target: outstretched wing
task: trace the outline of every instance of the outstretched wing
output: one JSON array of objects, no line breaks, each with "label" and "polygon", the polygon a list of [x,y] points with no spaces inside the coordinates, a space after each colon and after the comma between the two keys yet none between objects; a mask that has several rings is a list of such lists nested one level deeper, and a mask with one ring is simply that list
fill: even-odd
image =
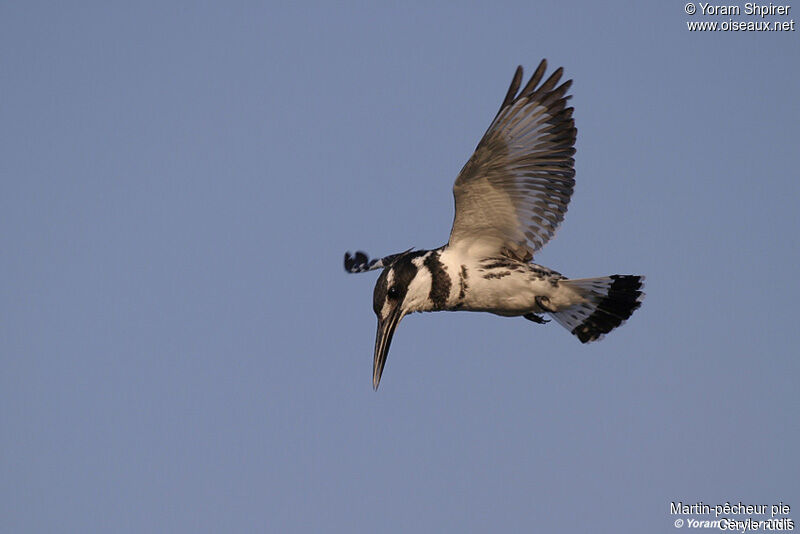
[{"label": "outstretched wing", "polygon": [[547,61],[543,60],[525,87],[517,94],[522,78],[522,67],[517,68],[510,87],[498,113],[454,183],[455,216],[448,246],[469,248],[473,254],[495,255],[500,254],[529,262],[535,253],[551,238],[564,217],[574,186],[574,145],[577,133],[572,116],[573,108],[566,108],[567,92],[571,84],[569,80],[556,87],[564,70],[560,67],[541,85]]},{"label": "outstretched wing", "polygon": [[394,254],[378,259],[370,259],[363,251],[356,251],[353,255],[346,251],[344,258],[344,267],[347,272],[352,273],[360,273],[383,268],[391,264],[395,259],[411,250],[410,249],[401,253]]}]

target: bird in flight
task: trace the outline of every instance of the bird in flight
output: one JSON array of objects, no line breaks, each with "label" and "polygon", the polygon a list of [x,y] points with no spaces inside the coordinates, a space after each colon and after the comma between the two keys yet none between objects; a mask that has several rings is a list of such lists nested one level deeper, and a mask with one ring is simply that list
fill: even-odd
[{"label": "bird in flight", "polygon": [[533,263],[533,257],[551,238],[564,217],[574,188],[574,161],[576,134],[572,107],[566,107],[571,80],[559,84],[564,69],[559,68],[542,83],[547,64],[544,59],[520,92],[523,69],[518,67],[498,113],[454,183],[455,215],[448,243],[434,250],[410,250],[371,260],[364,252],[345,253],[344,269],[352,274],[383,268],[374,288],[373,307],[378,320],[373,365],[373,388],[377,390],[395,329],[404,316],[413,312],[446,311],[480,311],[508,317],[521,317],[540,324],[548,323],[543,314],[549,315],[584,343],[596,341],[628,319],[643,301],[643,275],[615,275],[592,278],[570,279],[546,267]]}]

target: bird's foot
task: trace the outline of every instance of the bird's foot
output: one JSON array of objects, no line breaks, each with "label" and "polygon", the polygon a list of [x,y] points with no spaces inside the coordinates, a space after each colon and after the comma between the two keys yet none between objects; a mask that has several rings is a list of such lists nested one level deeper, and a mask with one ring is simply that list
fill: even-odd
[{"label": "bird's foot", "polygon": [[550,322],[550,320],[544,319],[544,317],[540,315],[533,313],[528,313],[523,315],[524,318],[529,320],[538,324],[545,324]]}]

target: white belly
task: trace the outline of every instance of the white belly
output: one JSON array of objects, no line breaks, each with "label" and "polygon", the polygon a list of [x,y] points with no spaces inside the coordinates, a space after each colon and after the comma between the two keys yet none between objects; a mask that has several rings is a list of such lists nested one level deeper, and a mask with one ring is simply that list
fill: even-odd
[{"label": "white belly", "polygon": [[528,276],[512,274],[498,279],[487,279],[477,273],[473,280],[471,280],[462,309],[472,311],[484,311],[505,316],[516,316],[531,312],[540,313],[544,311],[537,304],[536,297],[544,297],[551,301],[558,288],[549,282],[544,280],[530,281]]},{"label": "white belly", "polygon": [[528,313],[538,313],[547,312],[537,302],[537,297],[552,311],[566,308],[584,300],[571,289],[557,282],[561,275],[538,266],[520,263],[506,268],[487,268],[487,264],[491,267],[491,261],[477,259],[460,256],[456,252],[445,249],[441,257],[452,283],[448,300],[448,307],[453,310],[482,311],[504,316],[516,316]]}]

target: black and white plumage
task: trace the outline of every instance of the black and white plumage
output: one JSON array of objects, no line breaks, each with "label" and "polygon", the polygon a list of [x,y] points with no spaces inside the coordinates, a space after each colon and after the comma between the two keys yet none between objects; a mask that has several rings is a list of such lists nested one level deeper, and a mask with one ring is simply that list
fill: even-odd
[{"label": "black and white plumage", "polygon": [[373,367],[373,387],[377,389],[394,332],[399,322],[407,313],[433,311],[482,311],[504,316],[520,316],[537,323],[549,322],[541,315],[547,313],[584,343],[598,340],[628,319],[641,303],[644,276],[620,275],[581,279],[569,279],[548,268],[532,263],[533,257],[554,234],[565,215],[574,187],[574,161],[576,133],[571,107],[566,107],[571,80],[558,84],[563,72],[560,67],[542,83],[546,67],[544,59],[521,91],[522,68],[518,67],[498,113],[454,183],[455,216],[448,244],[434,250],[407,251],[372,260],[364,253],[345,254],[345,269],[352,273],[383,269],[374,289],[373,305],[378,321]]}]

